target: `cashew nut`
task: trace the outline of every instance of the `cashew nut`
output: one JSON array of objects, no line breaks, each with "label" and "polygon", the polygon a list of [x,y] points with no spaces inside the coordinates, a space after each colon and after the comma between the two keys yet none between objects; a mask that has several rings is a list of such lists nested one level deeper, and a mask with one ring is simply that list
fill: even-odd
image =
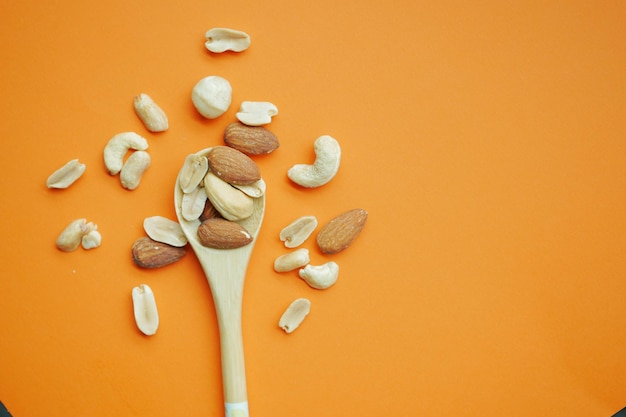
[{"label": "cashew nut", "polygon": [[279,327],[287,333],[290,333],[297,329],[309,313],[311,304],[309,300],[305,298],[298,298],[291,303],[281,317],[279,321]]},{"label": "cashew nut", "polygon": [[73,159],[68,162],[62,167],[58,169],[52,174],[48,178],[46,183],[48,188],[54,188],[63,189],[67,188],[80,178],[85,171],[86,165],[79,162],[79,159]]},{"label": "cashew nut", "polygon": [[274,270],[277,272],[285,272],[294,270],[308,264],[310,260],[309,254],[309,250],[305,248],[302,248],[280,256],[275,259],[274,264]]},{"label": "cashew nut", "polygon": [[341,149],[339,143],[333,138],[327,135],[323,135],[316,139],[314,143],[314,150],[316,157],[315,161],[312,165],[302,164],[296,164],[289,169],[287,175],[294,182],[304,187],[311,188],[318,187],[327,183],[335,176],[339,168],[341,155]]},{"label": "cashew nut", "polygon": [[151,163],[150,155],[144,151],[136,151],[132,153],[124,164],[121,171],[120,176],[121,183],[123,187],[129,190],[133,190],[137,188],[145,171],[150,167]]},{"label": "cashew nut", "polygon": [[217,118],[226,112],[230,105],[232,100],[232,88],[229,82],[224,78],[217,76],[209,76],[202,79],[193,87],[192,94],[192,102],[199,113],[206,118],[211,119]]},{"label": "cashew nut", "polygon": [[325,289],[335,284],[337,280],[339,269],[339,267],[337,263],[331,261],[318,266],[308,265],[299,270],[299,275],[310,287],[317,289]]},{"label": "cashew nut", "polygon": [[247,33],[233,29],[223,28],[213,28],[206,32],[205,37],[206,39],[205,46],[210,52],[219,53],[229,51],[240,52],[246,50],[250,44],[250,37]]},{"label": "cashew nut", "polygon": [[146,335],[150,336],[155,334],[159,325],[159,316],[153,291],[147,284],[142,284],[133,288],[131,293],[133,304],[133,311],[136,324],[140,331]]},{"label": "cashew nut", "polygon": [[318,219],[314,216],[304,216],[297,219],[280,231],[279,239],[284,242],[285,247],[290,248],[296,247],[302,244],[311,234],[318,224]]},{"label": "cashew nut", "polygon": [[146,139],[139,135],[133,132],[123,132],[112,137],[108,142],[104,149],[104,162],[106,167],[111,175],[116,175],[121,171],[124,164],[124,158],[127,152],[131,149],[141,151],[145,151],[148,147],[148,143]]}]

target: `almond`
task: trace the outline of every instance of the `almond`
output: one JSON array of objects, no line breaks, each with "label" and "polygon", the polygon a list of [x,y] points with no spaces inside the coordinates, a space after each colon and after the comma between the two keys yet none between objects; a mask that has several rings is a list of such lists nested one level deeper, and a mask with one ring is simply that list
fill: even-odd
[{"label": "almond", "polygon": [[321,251],[326,254],[333,254],[341,251],[349,247],[363,229],[368,215],[366,211],[362,209],[353,209],[339,215],[328,222],[320,231],[317,236],[317,244]]},{"label": "almond", "polygon": [[258,167],[254,161],[242,152],[227,146],[216,146],[211,149],[207,155],[210,171],[224,181],[236,185],[246,185],[251,184],[261,179],[261,175]]},{"label": "almond", "polygon": [[180,260],[186,253],[185,247],[176,247],[163,243],[155,241],[148,237],[143,237],[136,240],[132,246],[132,254],[135,264],[143,268],[157,268],[165,266]]},{"label": "almond", "polygon": [[198,237],[202,245],[212,248],[219,249],[233,249],[241,247],[251,243],[253,239],[249,232],[245,230],[242,226],[234,222],[220,218],[211,218],[202,222],[198,229]]},{"label": "almond", "polygon": [[238,150],[247,155],[258,155],[269,154],[278,148],[280,144],[276,136],[270,131],[264,127],[260,126],[248,126],[238,122],[234,122],[226,127],[224,134],[224,141],[228,146]]},{"label": "almond", "polygon": [[201,223],[205,220],[212,218],[222,218],[222,216],[219,212],[213,205],[209,199],[207,198],[205,202],[205,205],[203,211],[200,216],[199,219]]}]

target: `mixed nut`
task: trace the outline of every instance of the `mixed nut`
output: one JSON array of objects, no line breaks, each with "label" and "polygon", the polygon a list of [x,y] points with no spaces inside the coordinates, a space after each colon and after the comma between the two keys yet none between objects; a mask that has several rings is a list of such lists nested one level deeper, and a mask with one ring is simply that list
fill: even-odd
[{"label": "mixed nut", "polygon": [[[278,113],[276,105],[267,101],[242,101],[234,121],[226,127],[223,134],[224,145],[211,147],[205,154],[190,154],[185,159],[178,178],[178,184],[182,192],[181,212],[185,221],[198,221],[197,238],[206,247],[225,250],[234,249],[250,244],[254,238],[240,223],[254,213],[254,201],[265,194],[266,186],[259,169],[252,157],[272,153],[280,147],[279,139],[266,127]],[[339,265],[332,261],[316,265],[312,264],[309,249],[300,247],[312,234],[319,224],[316,216],[308,215],[296,219],[280,231],[279,238],[287,249],[299,248],[274,259],[274,269],[277,273],[298,270],[298,276],[312,288],[320,290],[329,288],[337,282]],[[152,216],[144,219],[143,226],[146,236],[138,238],[131,246],[132,259],[137,266],[150,269],[164,267],[180,260],[186,253],[187,240],[179,223],[162,216]],[[105,167],[112,176],[119,174],[121,186],[129,190],[136,190],[151,165],[148,141],[136,132],[129,131],[115,134],[105,145],[103,154]],[[295,164],[286,173],[290,181],[304,188],[316,188],[330,182],[338,172],[341,160],[341,147],[336,139],[324,134],[313,142],[315,161],[311,164]],[[350,246],[362,230],[367,219],[367,211],[360,209],[353,209],[338,215],[321,228],[315,240],[319,251],[324,255],[336,254]],[[200,79],[192,88],[191,101],[201,117],[213,119],[223,115],[232,104],[232,86],[224,77],[213,75]],[[96,225],[82,218],[71,222],[57,238],[56,245],[62,251],[74,251],[81,245],[86,249],[99,247],[102,238]],[[131,290],[136,324],[142,333],[153,336],[160,324],[154,295],[149,285],[143,284]],[[214,28],[206,32],[206,48],[213,53],[245,51],[250,45],[250,36],[244,32],[226,28]],[[133,107],[137,116],[149,132],[158,133],[169,129],[168,117],[149,95],[142,93],[133,98]],[[86,167],[74,158],[50,175],[46,184],[48,188],[67,188],[82,176]],[[291,304],[279,320],[279,327],[288,333],[293,332],[310,312],[310,301],[300,297]]]}]

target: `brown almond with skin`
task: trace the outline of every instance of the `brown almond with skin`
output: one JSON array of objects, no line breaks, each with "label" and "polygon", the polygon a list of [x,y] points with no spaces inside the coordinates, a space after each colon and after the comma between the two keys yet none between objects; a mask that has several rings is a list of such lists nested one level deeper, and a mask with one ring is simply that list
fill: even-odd
[{"label": "brown almond with skin", "polygon": [[198,238],[202,245],[210,248],[221,249],[233,249],[241,247],[251,243],[253,239],[249,232],[245,230],[242,226],[235,222],[220,218],[211,218],[202,222],[198,228]]},{"label": "brown almond with skin", "polygon": [[242,152],[227,146],[216,146],[211,149],[207,155],[210,170],[217,176],[225,182],[236,185],[246,185],[251,184],[261,179],[260,170],[253,160]]},{"label": "brown almond with skin", "polygon": [[366,222],[368,214],[364,209],[353,209],[339,215],[328,222],[320,231],[317,236],[317,244],[321,251],[326,254],[335,254],[349,247],[362,230]]},{"label": "brown almond with skin", "polygon": [[134,263],[138,266],[144,268],[159,268],[173,263],[181,259],[186,253],[185,247],[176,247],[163,243],[155,241],[148,237],[143,237],[136,240],[132,246],[132,255]]},{"label": "brown almond with skin", "polygon": [[277,149],[280,145],[278,138],[273,133],[263,126],[248,126],[240,122],[234,122],[227,126],[224,132],[224,141],[227,146],[234,148],[249,156],[262,155],[268,154]]},{"label": "brown almond with skin", "polygon": [[203,211],[200,216],[199,218],[200,222],[202,222],[208,219],[213,218],[223,218],[223,217],[219,212],[213,205],[209,199],[207,198],[205,202],[205,205]]}]

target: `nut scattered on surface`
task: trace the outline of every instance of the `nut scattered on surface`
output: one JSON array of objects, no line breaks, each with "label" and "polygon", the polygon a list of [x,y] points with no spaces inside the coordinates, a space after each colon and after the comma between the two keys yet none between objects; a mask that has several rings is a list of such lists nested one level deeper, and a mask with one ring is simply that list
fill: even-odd
[{"label": "nut scattered on surface", "polygon": [[61,232],[56,241],[56,245],[59,250],[66,252],[70,252],[75,250],[82,244],[85,249],[90,249],[99,246],[101,241],[101,236],[97,229],[97,225],[91,222],[87,222],[84,218],[73,220],[62,232]]},{"label": "nut scattered on surface", "polygon": [[227,111],[232,101],[232,88],[229,82],[225,79],[219,76],[209,76],[202,79],[193,87],[192,94],[192,102],[199,113],[205,118],[212,119],[219,117]]},{"label": "nut scattered on surface", "polygon": [[296,164],[289,169],[287,175],[292,181],[301,186],[309,188],[319,187],[329,182],[336,174],[339,168],[341,156],[341,149],[339,143],[333,137],[324,135],[317,138],[314,143],[314,150],[316,158],[312,165],[302,164]]},{"label": "nut scattered on surface", "polygon": [[111,175],[116,175],[121,171],[124,164],[124,158],[127,152],[131,149],[139,151],[145,151],[148,147],[148,143],[146,139],[134,132],[124,132],[115,135],[108,141],[104,149],[104,162],[107,169]]},{"label": "nut scattered on surface", "polygon": [[95,248],[101,245],[102,238],[101,233],[97,230],[92,230],[82,236],[81,243],[82,247],[87,250]]},{"label": "nut scattered on surface", "polygon": [[310,236],[319,223],[315,216],[302,216],[281,230],[279,237],[284,243],[285,247],[292,248],[299,246]]},{"label": "nut scattered on surface", "polygon": [[169,245],[177,247],[182,247],[187,244],[187,240],[179,223],[162,216],[152,216],[144,219],[143,224],[144,230],[149,237],[155,241],[168,244]]},{"label": "nut scattered on surface", "polygon": [[46,184],[48,188],[52,188],[63,189],[67,188],[82,176],[86,168],[85,164],[80,163],[78,159],[73,159],[66,163],[65,165],[58,169],[48,177]]},{"label": "nut scattered on surface", "polygon": [[133,305],[133,309],[135,321],[138,328],[143,334],[150,336],[155,334],[159,325],[159,316],[153,291],[147,284],[142,284],[133,288],[131,294]]},{"label": "nut scattered on surface", "polygon": [[123,165],[120,175],[121,185],[128,190],[133,190],[137,188],[146,170],[150,167],[151,163],[150,155],[145,151],[136,151],[131,154]]},{"label": "nut scattered on surface", "polygon": [[165,113],[147,94],[142,93],[135,97],[133,103],[135,112],[149,132],[162,132],[168,130],[169,126],[167,117]]},{"label": "nut scattered on surface", "polygon": [[189,193],[196,189],[201,183],[209,168],[208,161],[206,157],[202,155],[190,154],[186,158],[180,172],[178,182],[184,194],[185,193]]},{"label": "nut scattered on surface", "polygon": [[309,250],[305,248],[301,248],[280,256],[275,259],[274,264],[274,270],[277,272],[286,272],[291,271],[304,266],[308,264],[310,260]]},{"label": "nut scattered on surface", "polygon": [[235,185],[244,185],[251,184],[261,179],[260,171],[256,163],[247,155],[233,148],[226,146],[214,146],[207,154],[207,158],[210,171],[225,182]]},{"label": "nut scattered on surface", "polygon": [[252,242],[253,238],[247,230],[237,223],[219,218],[211,218],[202,222],[198,228],[197,232],[200,243],[206,247],[218,249],[234,249],[245,246]]},{"label": "nut scattered on surface", "polygon": [[337,263],[331,261],[321,265],[307,265],[303,268],[299,270],[299,275],[310,287],[317,289],[327,289],[336,283],[339,271],[339,267]]},{"label": "nut scattered on surface", "polygon": [[252,198],[241,191],[222,180],[211,172],[208,172],[204,179],[204,188],[208,198],[217,211],[226,219],[233,221],[242,220],[251,216],[254,210],[254,202]]},{"label": "nut scattered on surface", "polygon": [[152,269],[167,266],[181,259],[186,253],[185,247],[175,247],[161,242],[157,242],[148,237],[141,237],[134,242],[132,246],[132,255],[134,263],[139,267]]},{"label": "nut scattered on surface", "polygon": [[350,246],[362,230],[366,222],[368,214],[364,209],[354,209],[343,213],[330,220],[320,231],[317,236],[317,244],[321,251],[326,254],[333,254],[341,251]]},{"label": "nut scattered on surface", "polygon": [[274,116],[278,114],[278,110],[274,103],[257,101],[245,101],[241,103],[239,111],[236,114],[236,118],[242,123],[249,126],[259,126],[269,124]]},{"label": "nut scattered on surface", "polygon": [[298,328],[310,311],[311,304],[309,300],[305,298],[298,298],[291,303],[281,317],[279,321],[279,327],[287,333],[291,333]]},{"label": "nut scattered on surface", "polygon": [[221,53],[227,51],[240,52],[245,50],[249,47],[251,42],[250,37],[247,33],[237,30],[226,28],[213,28],[206,32],[205,37],[206,38],[205,47],[210,51],[216,53]]},{"label": "nut scattered on surface", "polygon": [[56,247],[62,251],[69,252],[76,250],[79,246],[82,238],[85,232],[87,223],[85,219],[76,219],[66,226],[66,228],[61,232],[56,241]]},{"label": "nut scattered on surface", "polygon": [[262,126],[248,126],[239,122],[233,122],[227,126],[224,132],[224,140],[225,144],[242,152],[247,155],[261,155],[268,154],[279,148],[280,144],[278,138],[269,130]]}]

